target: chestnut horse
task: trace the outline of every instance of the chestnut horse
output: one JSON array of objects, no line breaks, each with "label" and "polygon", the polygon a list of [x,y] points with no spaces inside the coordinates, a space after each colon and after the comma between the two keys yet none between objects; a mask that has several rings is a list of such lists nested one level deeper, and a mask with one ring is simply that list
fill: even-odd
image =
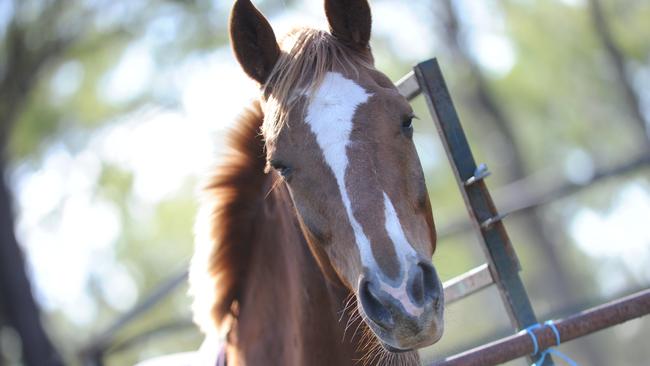
[{"label": "chestnut horse", "polygon": [[197,249],[191,269],[191,291],[195,297],[194,315],[207,331],[206,316],[225,339],[225,356],[228,365],[306,365],[419,364],[417,350],[439,340],[443,331],[443,290],[431,260],[437,240],[423,172],[412,138],[412,107],[386,76],[375,68],[370,46],[371,16],[367,0],[325,0],[325,6],[330,32],[306,28],[295,29],[278,42],[266,18],[247,0],[236,0],[230,18],[230,35],[234,54],[245,72],[261,85],[259,99],[242,114],[228,139],[231,151],[206,187],[204,204],[197,221]]}]

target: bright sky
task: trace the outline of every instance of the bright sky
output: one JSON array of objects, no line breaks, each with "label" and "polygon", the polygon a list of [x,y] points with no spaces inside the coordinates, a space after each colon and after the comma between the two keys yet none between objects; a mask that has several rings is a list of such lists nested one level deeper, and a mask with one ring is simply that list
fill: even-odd
[{"label": "bright sky", "polygon": [[[19,208],[17,234],[28,255],[31,272],[38,298],[47,309],[62,309],[71,320],[83,325],[94,321],[96,306],[85,290],[91,277],[112,279],[99,282],[101,291],[110,305],[123,311],[134,304],[139,294],[129,273],[115,258],[114,245],[121,231],[117,208],[111,203],[92,194],[100,173],[100,160],[109,161],[131,170],[134,174],[135,200],[139,205],[152,205],[175,193],[189,177],[199,177],[208,169],[219,149],[222,132],[256,93],[255,85],[245,77],[233,60],[228,47],[202,57],[194,57],[179,67],[170,78],[182,95],[180,108],[176,111],[147,107],[94,133],[87,148],[73,155],[57,144],[50,147],[41,167],[19,166],[12,176]],[[639,182],[631,182],[620,190],[613,206],[606,214],[583,207],[571,221],[571,234],[587,255],[607,261],[623,261],[633,275],[650,281],[650,270],[643,263],[649,256],[650,239],[647,229],[647,220],[650,216],[650,189]],[[374,34],[387,38],[396,55],[414,61],[433,56],[435,43],[426,20],[406,2],[374,1]],[[503,22],[495,13],[493,2],[476,2],[460,1],[458,6],[469,14],[467,40],[474,56],[487,70],[497,76],[506,75],[516,62],[516,50],[504,35]],[[130,45],[119,64],[100,84],[100,94],[109,101],[126,101],[149,87],[155,66],[151,57],[149,40]],[[73,94],[85,75],[79,63],[69,62],[60,68],[51,85],[55,98],[66,98]],[[278,34],[296,24],[317,20],[322,24],[320,2],[304,2],[302,8],[271,20]],[[603,281],[604,291],[613,291],[625,286],[624,280]]]}]

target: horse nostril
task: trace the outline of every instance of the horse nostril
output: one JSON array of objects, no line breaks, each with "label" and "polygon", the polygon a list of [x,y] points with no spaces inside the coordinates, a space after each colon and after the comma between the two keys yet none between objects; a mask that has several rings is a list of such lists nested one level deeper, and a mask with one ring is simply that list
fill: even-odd
[{"label": "horse nostril", "polygon": [[385,329],[390,329],[394,327],[394,322],[390,312],[382,302],[379,296],[374,293],[373,292],[370,281],[364,279],[360,281],[359,288],[359,298],[363,309],[367,317],[371,319],[375,323]]},{"label": "horse nostril", "polygon": [[417,265],[421,268],[422,288],[423,297],[432,301],[434,308],[438,308],[441,304],[442,294],[442,289],[438,278],[434,268],[432,264],[424,262],[421,262]]},{"label": "horse nostril", "polygon": [[409,291],[409,295],[414,303],[421,305],[423,302],[425,294],[425,289],[424,272],[419,264],[415,272],[412,276],[408,290]]}]

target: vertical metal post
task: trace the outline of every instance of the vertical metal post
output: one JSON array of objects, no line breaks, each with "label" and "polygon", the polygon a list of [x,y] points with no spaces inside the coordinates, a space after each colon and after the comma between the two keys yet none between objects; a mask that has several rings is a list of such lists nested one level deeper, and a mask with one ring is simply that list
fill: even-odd
[{"label": "vertical metal post", "polygon": [[[481,175],[481,169],[478,170],[455,108],[436,59],[432,59],[414,66],[414,72],[433,118],[442,141],[464,201],[487,258],[493,276],[512,324],[518,330],[522,329],[537,323],[537,320],[519,274],[520,266],[513,247],[483,179],[486,174]],[[553,366],[552,360],[547,356],[544,366]]]}]

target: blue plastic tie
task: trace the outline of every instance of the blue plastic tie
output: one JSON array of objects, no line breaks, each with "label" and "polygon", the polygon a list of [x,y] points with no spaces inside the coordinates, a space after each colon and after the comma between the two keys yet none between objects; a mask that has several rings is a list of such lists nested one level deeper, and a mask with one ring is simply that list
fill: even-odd
[{"label": "blue plastic tie", "polygon": [[[534,349],[532,355],[537,355],[539,351],[539,346],[537,338],[533,330],[548,326],[553,332],[555,336],[556,342],[556,346],[559,346],[561,342],[560,335],[559,331],[555,325],[552,320],[544,322],[544,325],[539,324],[535,324],[524,329],[531,339],[533,343]],[[541,353],[539,359],[533,364],[530,366],[541,366],[548,354],[552,354],[560,358],[565,361],[568,365],[573,366],[578,366],[578,364],[566,355],[559,351],[555,349],[549,347]]]},{"label": "blue plastic tie", "polygon": [[560,336],[559,332],[557,328],[552,320],[549,320],[544,323],[544,324],[550,327],[551,329],[555,335],[556,339],[556,346],[559,346],[561,342]]},{"label": "blue plastic tie", "polygon": [[538,353],[539,349],[538,342],[533,330],[536,329],[543,327],[539,324],[535,324],[526,328],[525,329],[526,333],[530,336],[534,346],[534,350],[532,354],[535,355]]}]

